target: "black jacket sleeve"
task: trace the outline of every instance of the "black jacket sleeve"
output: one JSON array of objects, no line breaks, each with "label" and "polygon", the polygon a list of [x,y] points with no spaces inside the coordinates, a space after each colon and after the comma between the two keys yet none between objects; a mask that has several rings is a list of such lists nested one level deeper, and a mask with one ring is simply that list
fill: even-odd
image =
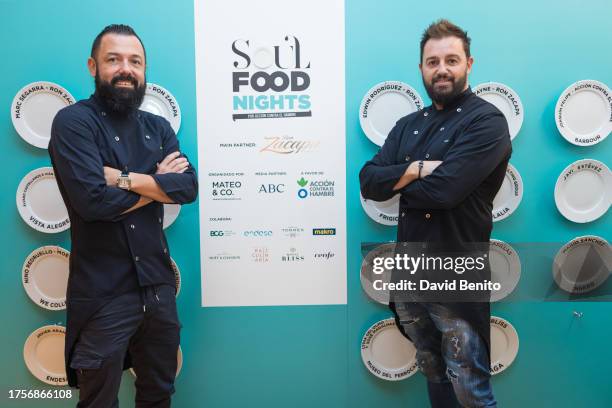
[{"label": "black jacket sleeve", "polygon": [[432,174],[419,180],[414,181],[406,186],[401,190],[402,198],[402,205],[415,209],[448,209],[455,208],[485,180],[502,161],[509,158],[512,151],[507,123],[503,115],[499,112],[490,112],[482,115],[469,125],[451,147],[443,159],[443,163],[435,169]]},{"label": "black jacket sleeve", "polygon": [[[195,201],[198,191],[198,186],[197,175],[194,167],[189,162],[189,166],[185,172],[181,173],[151,174],[152,176],[163,191],[169,197],[177,204],[185,204]],[[179,143],[173,130],[168,122],[164,120],[164,132],[163,137],[164,157],[173,152],[180,151]],[[182,152],[180,157],[188,158]]]},{"label": "black jacket sleeve", "polygon": [[140,195],[111,186],[107,186],[103,170],[103,164],[99,149],[95,141],[94,134],[84,118],[72,111],[62,110],[55,117],[52,125],[49,152],[56,176],[61,184],[69,202],[67,206],[72,208],[78,215],[86,221],[116,221],[121,218],[122,213],[138,202]]},{"label": "black jacket sleeve", "polygon": [[372,159],[364,164],[359,174],[361,193],[364,198],[376,201],[384,201],[390,199],[399,192],[392,189],[399,179],[405,172],[410,163],[406,162],[397,163],[397,154],[400,146],[401,138],[404,126],[404,122],[399,120],[389,134],[382,147]]}]

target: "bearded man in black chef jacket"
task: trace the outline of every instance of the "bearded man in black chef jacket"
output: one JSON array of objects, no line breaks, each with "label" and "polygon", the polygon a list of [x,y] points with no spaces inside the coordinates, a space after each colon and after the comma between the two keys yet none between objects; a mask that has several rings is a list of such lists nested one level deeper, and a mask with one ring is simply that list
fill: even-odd
[{"label": "bearded man in black chef jacket", "polygon": [[[474,95],[467,82],[474,61],[470,53],[470,39],[465,31],[447,20],[439,20],[428,27],[422,35],[420,69],[424,85],[433,105],[401,118],[394,126],[380,151],[364,165],[360,173],[361,193],[367,200],[384,201],[400,193],[400,203],[397,242],[455,246],[465,243],[489,243],[492,226],[492,202],[502,183],[512,149],[507,123],[502,113],[491,104]],[[400,330],[416,346],[418,366],[427,379],[429,397],[433,407],[497,407],[490,383],[490,304],[486,301],[459,301],[447,302],[411,301],[396,296],[390,303]]]},{"label": "bearded man in black chef jacket", "polygon": [[169,407],[176,374],[180,329],[175,300],[175,280],[168,246],[163,230],[163,203],[185,204],[194,201],[197,195],[197,178],[194,168],[180,151],[176,135],[166,119],[138,109],[145,95],[145,49],[140,39],[131,27],[124,25],[109,25],[95,38],[88,61],[89,72],[95,79],[95,92],[91,97],[59,111],[53,122],[49,150],[57,181],[71,221],[71,251],[67,298],[67,331],[65,351],[66,367],[69,385],[79,387],[79,407],[118,407],[117,396],[123,370],[132,366],[136,374],[136,407]]}]

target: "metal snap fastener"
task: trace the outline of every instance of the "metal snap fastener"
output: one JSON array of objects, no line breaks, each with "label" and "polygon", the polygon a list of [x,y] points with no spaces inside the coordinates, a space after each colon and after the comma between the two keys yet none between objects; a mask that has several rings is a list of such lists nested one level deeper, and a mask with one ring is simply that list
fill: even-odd
[{"label": "metal snap fastener", "polygon": [[409,161],[410,160],[410,156],[406,156],[405,159],[405,161]]},{"label": "metal snap fastener", "polygon": [[441,126],[440,131],[444,131],[445,129],[446,128],[442,127]]},{"label": "metal snap fastener", "polygon": [[135,229],[135,225],[133,224],[131,224],[130,227],[131,229]]},{"label": "metal snap fastener", "polygon": [[455,111],[460,112],[462,111],[462,108],[458,107],[460,108],[456,108],[458,109]]},{"label": "metal snap fastener", "polygon": [[134,260],[137,262],[140,260],[139,256],[135,256]]},{"label": "metal snap fastener", "polygon": [[158,221],[161,225],[162,221],[162,218],[158,218]]},{"label": "metal snap fastener", "polygon": [[425,158],[429,158],[430,156],[431,155],[427,154],[426,153]]},{"label": "metal snap fastener", "polygon": [[121,139],[117,136],[116,135],[114,139],[117,141],[118,141]]},{"label": "metal snap fastener", "polygon": [[428,116],[428,112],[425,112],[424,115],[426,118]]},{"label": "metal snap fastener", "polygon": [[106,112],[102,111],[101,114],[102,116],[106,116]]},{"label": "metal snap fastener", "polygon": [[416,135],[419,133],[418,130],[414,130],[413,134],[414,133]]},{"label": "metal snap fastener", "polygon": [[163,251],[165,253],[169,252],[168,251],[167,248],[164,248]]},{"label": "metal snap fastener", "polygon": [[425,216],[426,219],[430,219],[431,218],[431,214],[430,213],[426,213]]},{"label": "metal snap fastener", "polygon": [[148,141],[150,138],[150,136],[149,135],[145,135],[145,137]]},{"label": "metal snap fastener", "polygon": [[402,212],[401,215],[401,217],[404,217],[405,216],[405,212]]}]

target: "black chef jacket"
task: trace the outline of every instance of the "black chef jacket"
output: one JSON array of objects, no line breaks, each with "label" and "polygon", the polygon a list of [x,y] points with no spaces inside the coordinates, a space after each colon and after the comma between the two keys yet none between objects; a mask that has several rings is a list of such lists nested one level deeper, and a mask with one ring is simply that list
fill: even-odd
[{"label": "black chef jacket", "polygon": [[175,203],[182,204],[194,201],[197,195],[197,175],[192,165],[182,174],[155,174],[157,164],[169,154],[179,150],[177,138],[168,121],[161,117],[139,110],[123,117],[112,113],[97,96],[93,96],[60,110],[53,121],[49,151],[58,185],[71,221],[71,251],[67,292],[67,318],[66,363],[69,382],[74,386],[75,376],[69,366],[72,349],[80,330],[94,312],[109,299],[143,286],[161,284],[175,285],[168,246],[163,230],[163,203],[154,202],[126,214],[121,214],[138,202],[140,195],[106,184],[102,166],[151,175],[162,189]]},{"label": "black chef jacket", "polygon": [[[507,122],[501,112],[491,104],[478,97],[469,88],[441,110],[431,106],[401,118],[390,132],[383,146],[375,156],[362,167],[360,174],[361,192],[364,198],[383,202],[398,193],[392,189],[412,161],[422,160],[440,160],[444,162],[430,175],[414,181],[400,190],[400,201],[397,242],[447,242],[451,244],[466,242],[488,242],[491,234],[493,199],[501,186],[512,150]],[[489,313],[489,303],[464,303],[450,304],[459,316],[472,323],[488,344],[490,336]]]}]

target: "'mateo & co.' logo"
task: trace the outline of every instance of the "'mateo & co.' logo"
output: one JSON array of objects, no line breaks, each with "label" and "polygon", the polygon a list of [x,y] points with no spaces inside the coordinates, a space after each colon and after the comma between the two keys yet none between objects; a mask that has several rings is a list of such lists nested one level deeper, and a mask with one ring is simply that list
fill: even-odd
[{"label": "'mateo & co.' logo", "polygon": [[300,199],[304,199],[310,196],[313,197],[333,197],[335,194],[334,186],[335,188],[335,182],[331,180],[315,180],[311,181],[302,177],[296,182],[301,188],[299,189],[297,194]]},{"label": "'mateo & co.' logo", "polygon": [[280,44],[271,46],[257,43],[251,40],[239,39],[232,43],[231,48],[236,58],[233,62],[232,82],[233,92],[233,120],[246,119],[306,117],[312,116],[310,95],[307,93],[310,86],[310,76],[307,70],[311,69],[310,62],[302,60],[301,45],[297,37],[287,35]]},{"label": "'mateo & co.' logo", "polygon": [[216,181],[212,182],[212,194],[213,200],[241,200],[238,193],[242,187],[242,181]]},{"label": "'mateo & co.' logo", "polygon": [[313,231],[313,235],[318,236],[323,236],[336,235],[336,228],[314,228]]}]

